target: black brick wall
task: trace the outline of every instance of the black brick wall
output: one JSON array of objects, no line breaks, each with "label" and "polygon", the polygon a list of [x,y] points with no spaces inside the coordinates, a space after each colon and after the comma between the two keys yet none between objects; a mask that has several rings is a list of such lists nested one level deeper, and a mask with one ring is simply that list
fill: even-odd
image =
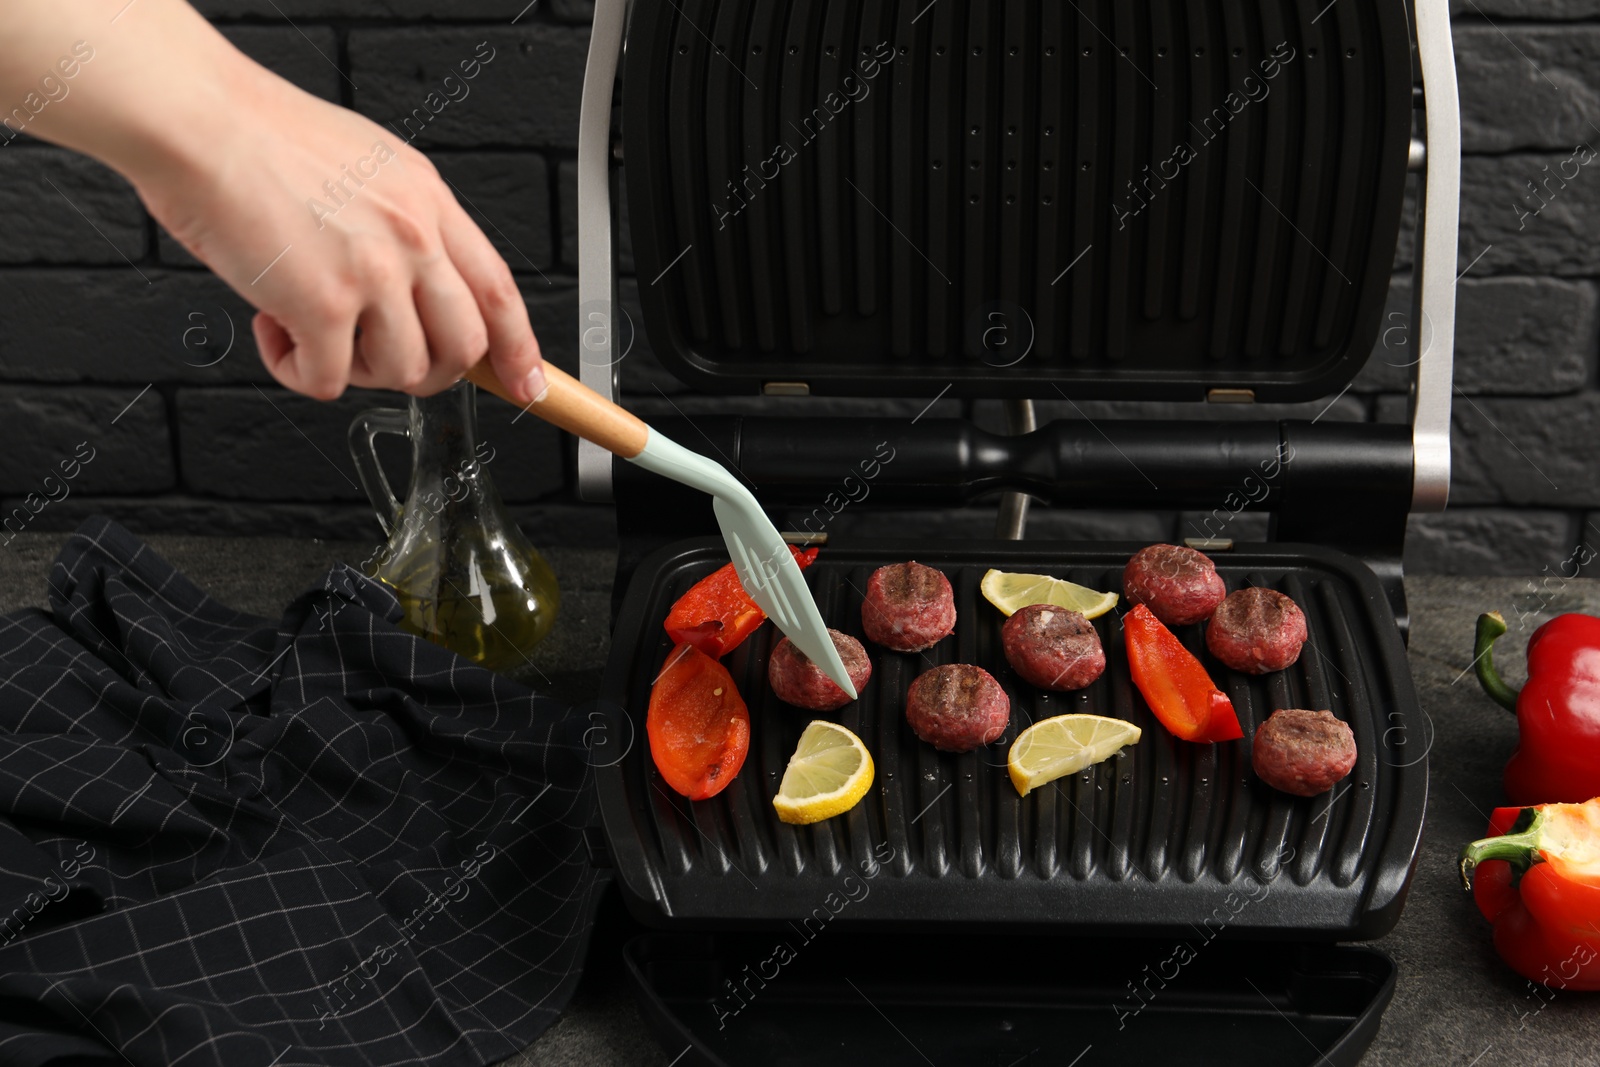
[{"label": "black brick wall", "polygon": [[[123,180],[87,159],[21,138],[0,151],[0,510],[9,513],[76,455],[94,455],[30,521],[29,529],[66,529],[93,510],[105,511],[141,530],[377,538],[346,450],[345,429],[355,411],[399,398],[359,391],[326,405],[281,391],[262,370],[249,333],[250,309],[158,229]],[[1600,159],[1539,202],[1529,192],[1581,143],[1600,146],[1600,0],[1463,0],[1455,5],[1464,144],[1460,284],[1455,407],[1455,480],[1450,511],[1413,520],[1407,560],[1412,569],[1461,573],[1554,573],[1581,539],[1600,545],[1600,471],[1593,442],[1600,406],[1595,369],[1600,337]],[[415,135],[517,273],[548,359],[576,369],[576,132],[591,5],[580,0],[366,0],[195,0],[242,50],[305,89],[393,126],[484,40],[496,51],[464,99],[453,101]],[[481,422],[503,459],[492,468],[504,496],[537,542],[591,545],[612,536],[609,510],[578,504],[571,489],[573,444],[529,417],[511,425],[511,409],[486,401]],[[715,400],[693,396],[661,369],[641,339],[622,367],[630,404],[644,416],[734,410],[918,413],[926,401]],[[1323,419],[1402,421],[1409,357],[1397,328]],[[1169,538],[1199,535],[1199,515],[1035,510],[1030,530],[1035,536]],[[897,514],[893,532],[956,536],[987,534],[991,509]],[[1171,413],[1171,405],[1083,404],[1083,415],[1098,419]],[[999,427],[998,405],[944,400],[936,410]],[[1280,409],[1207,408],[1216,417],[1316,415],[1327,402]],[[1385,322],[1401,324],[1410,280],[1397,273]],[[848,509],[830,527],[841,532],[881,524],[867,509]],[[623,297],[639,321],[631,251],[622,243]],[[1265,517],[1243,514],[1228,526],[1233,537],[1261,537]],[[1082,417],[1063,404],[1042,403],[1040,418]],[[1409,233],[1397,254],[1397,272],[1410,264]]]}]

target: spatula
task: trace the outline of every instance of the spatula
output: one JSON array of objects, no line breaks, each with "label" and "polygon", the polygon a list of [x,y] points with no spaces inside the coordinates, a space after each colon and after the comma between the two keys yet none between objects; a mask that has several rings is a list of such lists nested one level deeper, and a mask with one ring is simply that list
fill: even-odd
[{"label": "spatula", "polygon": [[[611,403],[547,361],[544,365],[548,388],[542,399],[527,407],[529,412],[643,468],[712,495],[715,514],[741,584],[767,616],[813,662],[853,700],[858,696],[792,554],[749,490],[721,465],[681,446],[618,405]],[[504,400],[517,404],[486,360],[466,374],[469,381]]]}]

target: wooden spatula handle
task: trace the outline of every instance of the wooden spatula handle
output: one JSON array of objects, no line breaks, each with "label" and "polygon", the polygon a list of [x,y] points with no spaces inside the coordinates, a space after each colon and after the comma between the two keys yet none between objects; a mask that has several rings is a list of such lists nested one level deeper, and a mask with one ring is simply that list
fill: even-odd
[{"label": "wooden spatula handle", "polygon": [[[530,413],[562,429],[588,440],[621,457],[630,459],[636,457],[644,448],[650,433],[648,425],[621,407],[605,399],[548,361],[543,364],[548,388],[542,399],[526,407]],[[490,363],[484,359],[466,374],[466,378],[479,387],[518,407],[522,407],[498,377]]]}]

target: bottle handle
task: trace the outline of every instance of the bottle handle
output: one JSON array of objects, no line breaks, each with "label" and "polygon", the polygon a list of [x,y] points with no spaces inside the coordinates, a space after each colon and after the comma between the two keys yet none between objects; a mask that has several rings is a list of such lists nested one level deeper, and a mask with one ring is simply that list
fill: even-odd
[{"label": "bottle handle", "polygon": [[411,423],[409,411],[397,408],[374,408],[359,413],[351,423],[348,434],[348,445],[356,470],[386,536],[392,534],[402,514],[403,508],[393,491],[376,453],[375,437],[387,433],[410,437]]}]

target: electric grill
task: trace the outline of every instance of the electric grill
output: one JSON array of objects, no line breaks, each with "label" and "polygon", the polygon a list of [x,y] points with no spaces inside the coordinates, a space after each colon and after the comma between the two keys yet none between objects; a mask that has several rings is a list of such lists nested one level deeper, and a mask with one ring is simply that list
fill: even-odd
[{"label": "electric grill", "polygon": [[[956,633],[922,655],[872,647],[875,673],[859,699],[835,715],[873,751],[878,781],[855,810],[809,828],[781,825],[769,802],[808,715],[777,702],[766,683],[769,626],[725,660],[752,711],[752,749],[738,780],[710,801],[692,803],[666,789],[652,766],[643,726],[650,685],[671,646],[660,625],[675,597],[726,560],[706,504],[581,444],[579,486],[587,499],[615,501],[621,539],[612,649],[601,696],[625,718],[595,748],[604,837],[623,900],[648,931],[624,950],[649,1020],[681,1063],[1010,1062],[1047,1048],[1039,1062],[1355,1063],[1371,1039],[1395,978],[1386,955],[1345,943],[1379,937],[1397,922],[1416,857],[1427,789],[1426,732],[1403,653],[1407,618],[1400,563],[1407,514],[1445,505],[1459,156],[1454,70],[1444,0],[1099,0],[1059,5],[1042,0],[598,0],[586,79],[578,167],[583,382],[615,397],[619,370],[609,162],[622,158],[646,337],[665,367],[705,393],[1002,398],[1010,434],[955,419],[698,416],[664,428],[745,477],[765,504],[819,516],[805,531],[827,545],[806,576],[828,625],[859,636],[862,589],[874,567],[915,557],[952,578],[959,612]],[[1213,747],[1176,742],[1132,688],[1115,613],[1096,620],[1109,665],[1082,693],[1042,694],[1005,666],[996,612],[977,593],[987,567],[1054,575],[1112,590],[1136,545],[1021,541],[1029,499],[1059,506],[1270,511],[1268,543],[1205,542],[1229,588],[1272,586],[1305,610],[1311,640],[1289,671],[1249,678],[1211,660],[1199,625],[1177,631],[1234,701],[1247,739]],[[1411,426],[1280,421],[1061,419],[1036,428],[1030,399],[1306,401],[1346,389],[1374,346],[1394,255],[1407,171],[1420,173],[1412,341],[1417,352]],[[1327,708],[1353,726],[1358,767],[1331,793],[1305,800],[1270,791],[1250,771],[1248,735],[1277,707]],[[933,751],[903,724],[905,689],[919,672],[948,661],[984,665],[1012,696],[1012,725],[1000,742],[964,756]],[[1122,756],[1018,799],[1004,769],[1008,743],[1035,720],[1076,710],[1121,716],[1144,728],[1143,740]],[[873,459],[870,508],[999,500],[997,538],[987,541],[884,541],[830,536],[820,502]],[[1019,358],[989,343],[996,322],[1032,341]]]}]

